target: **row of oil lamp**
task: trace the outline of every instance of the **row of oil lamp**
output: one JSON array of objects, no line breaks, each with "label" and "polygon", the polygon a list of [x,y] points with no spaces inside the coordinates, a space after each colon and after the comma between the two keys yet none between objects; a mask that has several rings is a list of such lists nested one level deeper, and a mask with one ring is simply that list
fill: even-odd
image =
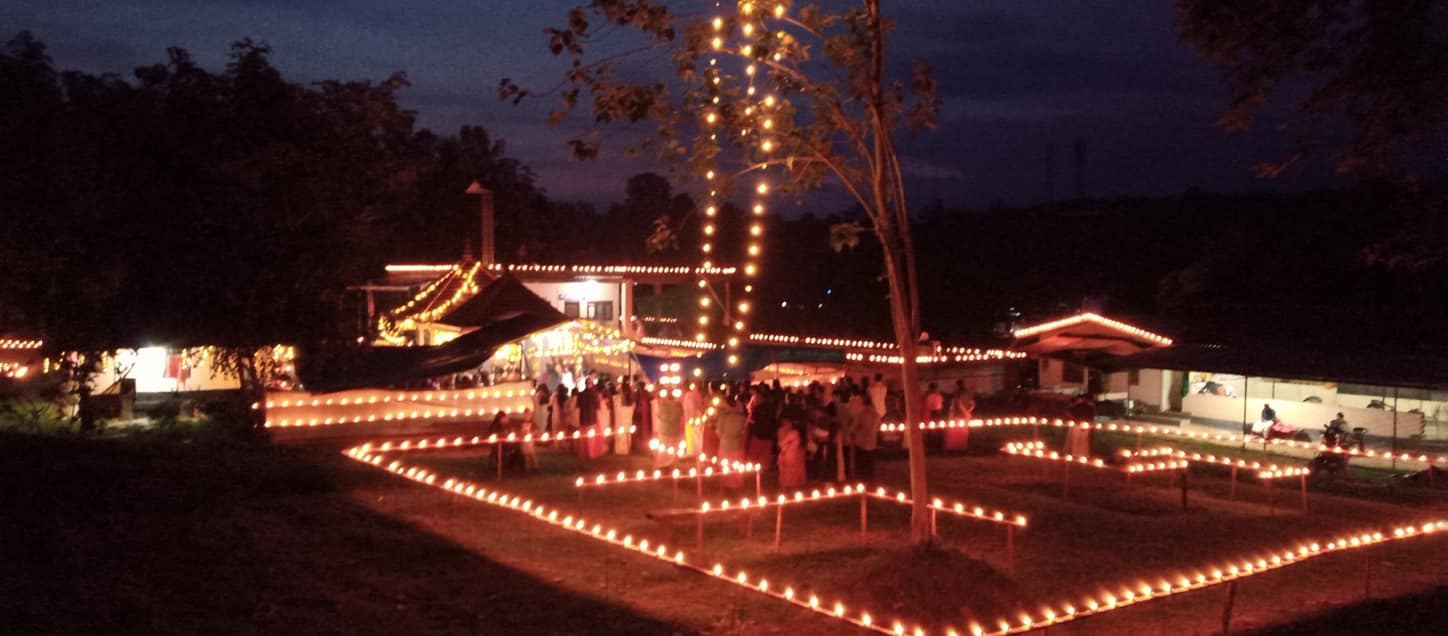
[{"label": "row of oil lamp", "polygon": [[1188,469],[1189,461],[1178,459],[1170,459],[1154,461],[1133,462],[1120,465],[1108,464],[1103,459],[1062,453],[1046,449],[1043,442],[1036,441],[1032,442],[1008,442],[1001,450],[1007,454],[1024,457],[1084,465],[1096,468],[1116,469],[1129,473],[1138,473]]},{"label": "row of oil lamp", "polygon": [[575,481],[575,487],[582,488],[657,481],[688,479],[760,472],[761,466],[756,463],[726,461],[717,463],[720,467],[717,473],[712,465],[701,468],[690,468],[686,471],[676,468],[667,473],[657,469],[650,471],[639,470],[633,473],[621,471],[611,476],[606,474],[598,474],[590,478],[578,477]]},{"label": "row of oil lamp", "polygon": [[[622,428],[616,429],[605,427],[599,429],[580,430],[567,433],[543,433],[538,435],[510,433],[503,435],[474,436],[470,437],[456,436],[451,438],[441,437],[434,439],[425,438],[414,440],[374,442],[365,443],[354,448],[362,452],[384,452],[447,449],[500,444],[525,443],[543,443],[553,441],[566,441],[609,436],[624,432]],[[631,433],[636,432],[636,427],[630,426],[626,432]]]},{"label": "row of oil lamp", "polygon": [[480,408],[476,409],[443,409],[377,414],[315,418],[283,418],[275,420],[267,419],[263,426],[268,428],[279,427],[309,427],[381,422],[396,422],[423,419],[436,419],[440,420],[464,418],[488,418],[500,413],[511,415],[515,413],[524,413],[532,408],[527,402],[495,409]]},{"label": "row of oil lamp", "polygon": [[[1032,416],[1016,416],[993,418],[929,420],[920,423],[921,430],[944,430],[962,428],[982,428],[1029,425],[1034,426],[1053,426],[1059,428],[1077,428],[1109,432],[1132,433],[1234,443],[1248,441],[1246,437],[1214,433],[1205,433],[1183,430],[1173,427],[1148,426],[1055,419]],[[1448,455],[1433,456],[1427,454],[1395,453],[1380,450],[1330,447],[1314,443],[1275,439],[1270,444],[1328,452],[1348,456],[1429,464],[1448,462]],[[881,432],[903,432],[906,426],[898,421],[881,424]]]},{"label": "row of oil lamp", "polygon": [[[884,625],[868,611],[850,613],[842,602],[827,603],[819,595],[797,590],[795,586],[775,584],[762,577],[752,577],[742,570],[731,570],[719,563],[706,567],[694,561],[682,550],[670,550],[665,544],[654,544],[578,516],[472,482],[452,478],[440,479],[441,475],[422,468],[408,466],[396,460],[384,464],[384,456],[354,447],[343,452],[348,457],[421,484],[437,488],[479,502],[528,515],[534,519],[656,560],[687,569],[829,616],[875,631],[890,634],[905,634],[903,624],[898,621],[889,626]],[[916,627],[912,634],[925,634],[921,628]]]},{"label": "row of oil lamp", "polygon": [[[745,497],[737,501],[725,500],[700,503],[698,512],[702,514],[745,510],[843,499],[862,496],[911,506],[914,502],[901,490],[892,495],[883,487],[867,488],[863,482],[838,488],[832,487],[807,491],[799,490],[791,494],[778,494],[772,499],[766,496],[751,498]],[[928,506],[937,511],[962,517],[1025,528],[1028,522],[1026,516],[995,510],[988,510],[981,506],[959,503],[948,504],[937,497]]]},{"label": "row of oil lamp", "polygon": [[[529,392],[522,389],[510,390],[452,391],[430,391],[393,394],[332,398],[300,397],[296,398],[268,399],[264,405],[267,410],[290,408],[333,406],[353,406],[426,401],[464,401],[508,399],[527,396]],[[255,402],[251,404],[252,411],[263,408],[263,403]]]},{"label": "row of oil lamp", "polygon": [[[384,458],[370,449],[382,450],[382,446],[365,445],[344,451],[347,456],[419,483],[435,487],[483,503],[528,514],[535,519],[664,562],[689,569],[731,584],[881,633],[922,635],[927,632],[919,626],[907,629],[899,619],[886,624],[868,611],[849,612],[842,602],[826,603],[816,594],[798,593],[793,586],[772,584],[765,578],[750,577],[745,571],[732,572],[719,562],[707,569],[691,561],[683,551],[676,551],[618,532],[528,500],[464,481],[449,478],[438,485],[436,474],[395,461],[383,466]],[[1426,536],[1448,530],[1448,521],[1437,520],[1400,526],[1385,532],[1371,532],[1340,537],[1323,543],[1309,542],[1264,556],[1231,560],[1224,564],[1192,569],[1192,573],[1160,578],[1158,582],[1123,586],[1117,591],[1088,596],[1083,602],[1056,603],[1035,613],[1002,618],[989,625],[971,623],[967,632],[976,636],[993,636],[1027,632],[1135,605],[1234,581],[1320,556],[1398,540]],[[931,507],[963,514],[963,504],[947,507],[937,499]],[[960,632],[948,626],[936,633],[959,636]],[[865,488],[861,483],[850,488],[856,495]],[[895,501],[906,501],[903,491],[895,496]],[[1025,526],[1025,518],[1018,518],[1017,524]],[[985,512],[976,510],[974,516],[983,517]],[[884,496],[878,488],[874,494]]]}]

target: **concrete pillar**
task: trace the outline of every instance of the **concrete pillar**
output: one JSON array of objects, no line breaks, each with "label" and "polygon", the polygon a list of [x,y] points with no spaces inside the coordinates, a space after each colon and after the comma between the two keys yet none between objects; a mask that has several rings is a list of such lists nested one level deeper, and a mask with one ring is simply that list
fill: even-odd
[{"label": "concrete pillar", "polygon": [[634,295],[633,290],[633,280],[625,278],[620,284],[619,299],[620,310],[619,308],[620,330],[625,336],[630,336],[634,335],[632,321],[634,313],[633,304]]}]

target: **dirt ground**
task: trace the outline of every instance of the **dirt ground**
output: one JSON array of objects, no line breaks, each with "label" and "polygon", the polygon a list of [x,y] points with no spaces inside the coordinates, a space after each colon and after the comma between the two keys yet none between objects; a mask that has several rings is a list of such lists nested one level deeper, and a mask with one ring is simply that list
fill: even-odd
[{"label": "dirt ground", "polygon": [[[328,448],[287,448],[203,442],[187,444],[0,436],[0,524],[5,567],[0,569],[0,633],[123,633],[834,634],[852,631],[843,624],[723,583],[553,528],[512,512],[478,504],[365,467]],[[707,525],[705,552],[724,563],[892,618],[918,619],[922,626],[952,625],[1046,602],[1062,602],[1113,585],[1271,547],[1448,514],[1443,501],[1386,492],[1381,485],[1312,493],[1311,512],[1294,511],[1295,493],[1280,497],[1278,515],[1268,516],[1260,485],[1244,483],[1230,502],[1224,472],[1193,472],[1190,509],[1181,511],[1178,491],[1164,487],[1164,476],[1127,491],[1119,474],[1073,470],[1070,498],[1062,497],[1059,473],[1043,473],[1040,462],[982,454],[931,457],[931,485],[937,496],[1025,513],[1031,526],[1016,537],[1015,571],[1006,572],[1003,528],[940,517],[941,550],[921,557],[904,548],[907,511],[888,502],[870,503],[869,536],[860,541],[857,502],[786,508],[782,552],[772,552],[774,514],[757,520],[747,540],[739,521],[721,518]],[[1431,537],[1322,558],[1241,581],[1233,613],[1232,631],[1272,633],[1443,633],[1448,615],[1441,610],[1448,573],[1445,539]],[[673,506],[668,484],[630,485],[588,490],[580,501],[572,482],[577,474],[645,468],[646,459],[609,457],[585,464],[574,456],[543,450],[541,473],[505,476],[504,488],[690,551],[692,525],[669,534],[642,514]],[[1224,587],[1141,605],[1052,629],[1052,633],[1190,634],[1219,632]],[[426,452],[406,457],[446,474],[492,480],[485,454]],[[877,483],[905,486],[904,459],[884,459]],[[998,448],[1000,438],[981,435],[977,448]],[[676,505],[696,505],[691,487],[685,487]],[[1365,567],[1372,601],[1363,604]]]}]

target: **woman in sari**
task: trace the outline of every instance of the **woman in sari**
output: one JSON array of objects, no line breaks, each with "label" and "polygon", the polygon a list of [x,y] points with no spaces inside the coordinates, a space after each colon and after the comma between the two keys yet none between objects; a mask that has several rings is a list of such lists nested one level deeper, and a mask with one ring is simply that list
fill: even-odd
[{"label": "woman in sari", "polygon": [[[716,438],[718,456],[722,459],[731,462],[743,462],[745,458],[745,447],[747,431],[744,410],[731,395],[722,400],[717,412],[717,422],[714,427],[717,432]],[[724,488],[735,489],[742,487],[742,474],[733,472],[723,478]]]},{"label": "woman in sari", "polygon": [[678,398],[661,393],[660,397],[653,401],[654,411],[654,426],[660,446],[655,455],[655,467],[659,467],[671,465],[677,457],[667,451],[679,452],[679,444],[683,439],[683,420],[682,406]]},{"label": "woman in sari", "polygon": [[633,391],[629,383],[624,381],[618,392],[613,397],[613,421],[615,429],[615,439],[614,450],[617,455],[629,455],[631,434],[629,430],[633,423],[634,405]]},{"label": "woman in sari", "polygon": [[955,393],[952,397],[948,419],[962,423],[961,426],[947,429],[945,436],[945,449],[964,451],[968,448],[969,433],[968,422],[973,416],[973,411],[975,407],[975,400],[966,387],[963,380],[957,380]]},{"label": "woman in sari", "polygon": [[778,441],[780,449],[778,458],[779,474],[779,484],[781,489],[796,488],[803,486],[806,482],[805,460],[799,428],[799,423],[787,417],[779,428]]}]

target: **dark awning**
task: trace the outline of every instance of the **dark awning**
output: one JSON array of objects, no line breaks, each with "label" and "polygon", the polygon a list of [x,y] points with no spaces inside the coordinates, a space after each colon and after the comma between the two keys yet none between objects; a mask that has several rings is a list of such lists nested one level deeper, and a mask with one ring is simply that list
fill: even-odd
[{"label": "dark awning", "polygon": [[527,289],[514,276],[506,275],[491,282],[477,294],[450,311],[443,318],[445,323],[472,330],[444,345],[421,347],[369,347],[313,356],[304,351],[302,357],[307,363],[299,371],[302,382],[312,392],[327,392],[368,387],[386,387],[475,368],[491,357],[498,348],[533,333],[568,321],[567,317]]}]

